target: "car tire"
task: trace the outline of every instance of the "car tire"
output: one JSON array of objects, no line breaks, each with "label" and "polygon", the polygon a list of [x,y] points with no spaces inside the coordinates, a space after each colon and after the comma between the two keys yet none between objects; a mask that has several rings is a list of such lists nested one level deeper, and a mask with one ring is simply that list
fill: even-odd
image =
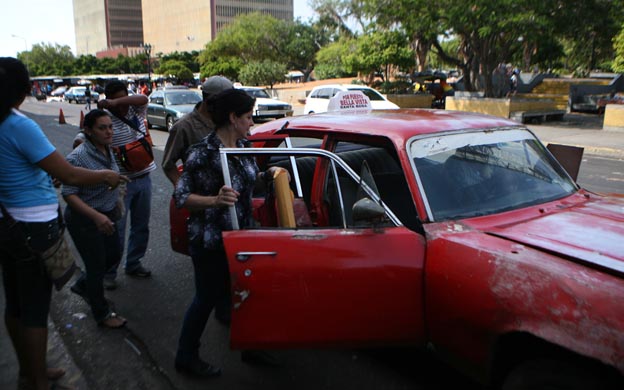
[{"label": "car tire", "polygon": [[172,116],[167,116],[166,119],[166,125],[167,131],[170,131],[174,124],[174,120]]},{"label": "car tire", "polygon": [[614,383],[616,379],[599,369],[575,362],[565,360],[537,359],[524,362],[515,367],[505,379],[502,390],[527,390],[525,389],[544,390],[556,389],[565,390],[597,390],[602,389],[607,390],[620,388],[621,384]]}]

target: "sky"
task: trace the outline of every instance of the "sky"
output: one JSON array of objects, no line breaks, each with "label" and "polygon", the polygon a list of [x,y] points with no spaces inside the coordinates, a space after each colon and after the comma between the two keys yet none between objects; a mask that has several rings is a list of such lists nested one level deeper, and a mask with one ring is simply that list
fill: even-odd
[{"label": "sky", "polygon": [[[30,50],[33,44],[42,43],[68,45],[76,55],[73,14],[73,0],[7,0],[12,2],[11,7],[3,7],[4,16],[0,27],[0,57],[15,57],[18,52]],[[308,0],[293,0],[295,18],[299,17],[305,22],[312,16],[313,12],[308,5]]]}]

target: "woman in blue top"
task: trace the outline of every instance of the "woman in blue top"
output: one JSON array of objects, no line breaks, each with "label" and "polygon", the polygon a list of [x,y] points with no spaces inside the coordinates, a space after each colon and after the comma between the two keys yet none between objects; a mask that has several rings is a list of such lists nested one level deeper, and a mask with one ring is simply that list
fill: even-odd
[{"label": "woman in blue top", "polygon": [[[56,243],[61,235],[58,217],[59,204],[56,192],[52,184],[51,176],[65,183],[76,185],[92,185],[104,183],[113,188],[126,179],[111,170],[92,171],[71,166],[49,141],[38,125],[17,110],[30,92],[31,86],[27,69],[21,61],[8,57],[0,57],[0,204],[9,215],[0,214],[0,227],[8,226],[10,217],[17,221],[17,226],[28,240],[27,244],[34,250],[42,252]],[[48,390],[48,379],[46,374],[47,318],[50,304],[52,283],[45,272],[40,258],[26,258],[19,250],[27,243],[8,240],[4,234],[0,239],[0,263],[3,269],[3,278],[6,300],[5,323],[17,356],[20,369],[20,381],[28,381],[32,388],[38,390]]]}]

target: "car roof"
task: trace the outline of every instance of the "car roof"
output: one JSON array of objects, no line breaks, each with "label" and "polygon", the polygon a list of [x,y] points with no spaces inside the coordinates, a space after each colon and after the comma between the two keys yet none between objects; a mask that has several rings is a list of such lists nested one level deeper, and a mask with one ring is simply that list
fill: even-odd
[{"label": "car roof", "polygon": [[313,88],[313,90],[318,89],[327,88],[331,88],[346,89],[344,90],[351,89],[374,89],[372,88],[364,85],[354,84],[327,84],[323,85],[320,85]]},{"label": "car roof", "polygon": [[506,119],[487,115],[467,112],[444,110],[420,109],[400,109],[396,110],[372,110],[368,112],[330,112],[319,114],[305,115],[280,119],[261,125],[251,131],[253,135],[270,135],[283,127],[290,129],[307,130],[322,133],[327,133],[381,136],[391,138],[396,145],[402,145],[413,136],[441,133],[446,131],[476,129],[516,126],[522,126],[516,122]]}]

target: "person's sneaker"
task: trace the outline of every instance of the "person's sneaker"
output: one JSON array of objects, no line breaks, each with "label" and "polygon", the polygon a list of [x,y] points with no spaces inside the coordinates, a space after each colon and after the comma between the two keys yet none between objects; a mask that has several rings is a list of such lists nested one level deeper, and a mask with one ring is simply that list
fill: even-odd
[{"label": "person's sneaker", "polygon": [[106,290],[115,290],[118,286],[118,285],[115,279],[105,278],[103,280],[103,285]]},{"label": "person's sneaker", "polygon": [[139,265],[139,266],[131,270],[126,270],[125,273],[130,276],[138,277],[142,278],[146,278],[151,276],[151,271],[147,269],[141,265]]}]

